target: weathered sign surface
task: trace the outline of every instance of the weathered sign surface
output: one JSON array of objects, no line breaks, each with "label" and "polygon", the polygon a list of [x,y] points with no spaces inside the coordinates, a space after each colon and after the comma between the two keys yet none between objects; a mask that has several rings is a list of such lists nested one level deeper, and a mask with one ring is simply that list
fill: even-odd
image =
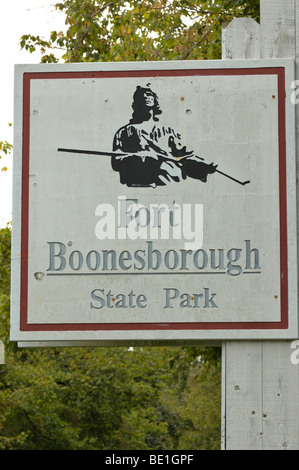
[{"label": "weathered sign surface", "polygon": [[207,61],[146,63],[39,65],[16,66],[15,149],[13,235],[12,319],[11,340],[26,342],[61,341],[187,341],[297,337],[296,200],[294,107],[291,101],[294,66],[291,60],[256,61]]}]

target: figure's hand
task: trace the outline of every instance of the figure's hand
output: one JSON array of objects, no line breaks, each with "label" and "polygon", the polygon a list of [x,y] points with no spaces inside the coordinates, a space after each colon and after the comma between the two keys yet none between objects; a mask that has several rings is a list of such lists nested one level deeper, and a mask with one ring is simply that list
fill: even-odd
[{"label": "figure's hand", "polygon": [[208,174],[212,174],[215,173],[216,169],[217,169],[218,165],[214,165],[214,163],[212,163],[206,166],[208,166]]}]

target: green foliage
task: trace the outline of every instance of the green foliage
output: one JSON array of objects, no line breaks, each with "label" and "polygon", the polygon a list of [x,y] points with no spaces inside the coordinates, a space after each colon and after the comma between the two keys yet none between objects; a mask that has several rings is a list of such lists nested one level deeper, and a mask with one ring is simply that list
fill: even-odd
[{"label": "green foliage", "polygon": [[[1,158],[1,153],[7,155],[11,154],[13,146],[9,142],[5,141],[0,141],[0,160]],[[7,171],[7,167],[2,167],[2,169],[0,171]],[[9,127],[13,124],[9,123]]]},{"label": "green foliage", "polygon": [[9,339],[9,324],[10,302],[10,271],[11,249],[11,230],[9,226],[5,227],[7,228],[0,229],[0,338],[7,346]]},{"label": "green foliage", "polygon": [[0,152],[2,152],[7,155],[8,154],[10,154],[12,150],[12,144],[11,144],[6,141],[0,141]]},{"label": "green foliage", "polygon": [[180,436],[177,449],[184,450],[194,449],[199,450],[220,450],[220,442],[219,427],[221,408],[221,370],[218,364],[211,363],[209,367],[201,367],[195,376],[190,376],[188,386],[184,393],[184,405],[179,408],[183,420],[192,417],[192,427],[188,429]]},{"label": "green foliage", "polygon": [[[162,384],[163,371],[161,377],[154,373],[155,368],[163,369],[163,350],[153,355],[147,351],[140,350],[129,352],[125,348],[99,349],[65,349],[61,350],[48,349],[41,351],[24,351],[18,354],[9,355],[6,374],[2,383],[10,411],[5,417],[6,440],[15,442],[22,433],[23,443],[16,448],[45,450],[49,449],[120,449],[128,447],[138,449],[146,448],[146,441],[152,439],[161,447],[167,433],[167,425],[159,422],[160,417],[157,408],[157,402]],[[132,428],[132,420],[134,425],[129,434],[125,436],[125,430]],[[7,397],[7,386],[11,392]]]},{"label": "green foliage", "polygon": [[[0,400],[1,404],[0,417],[0,449],[41,450],[101,450],[105,449],[122,450],[157,450],[178,449],[179,440],[192,429],[196,433],[191,416],[198,413],[193,410],[190,415],[181,413],[184,408],[179,400],[175,385],[171,380],[171,375],[165,361],[166,350],[162,348],[140,349],[130,352],[123,348],[82,350],[73,349],[21,352],[8,354],[7,364],[0,374]],[[219,428],[214,435],[214,447],[219,443]],[[185,401],[190,399],[186,393]],[[196,410],[198,405],[193,401]]]},{"label": "green foliage", "polygon": [[42,54],[42,62],[57,62],[58,58],[52,53],[46,53],[57,49],[64,52],[63,59],[67,62],[130,61],[204,59],[221,58],[221,32],[222,24],[238,16],[251,16],[255,19],[259,19],[259,0],[227,0],[220,2],[213,0],[172,0],[115,0],[111,1],[101,0],[66,0],[56,4],[55,8],[65,14],[66,32],[52,32],[47,40],[39,36],[25,35],[21,38],[20,46],[31,52],[36,51],[38,47]]}]

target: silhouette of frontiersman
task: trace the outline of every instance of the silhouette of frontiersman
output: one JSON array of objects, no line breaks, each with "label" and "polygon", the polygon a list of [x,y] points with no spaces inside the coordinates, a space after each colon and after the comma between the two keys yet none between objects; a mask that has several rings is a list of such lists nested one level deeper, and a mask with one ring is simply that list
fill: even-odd
[{"label": "silhouette of frontiersman", "polygon": [[202,161],[203,159],[195,155],[193,151],[187,151],[186,147],[181,147],[181,136],[171,128],[158,125],[159,120],[158,116],[162,114],[157,96],[150,88],[138,86],[133,97],[133,114],[130,123],[119,129],[114,137],[113,146],[113,151],[120,151],[126,155],[112,157],[112,168],[120,174],[120,182],[129,186],[163,186],[172,181],[178,182],[189,177],[197,179],[203,182],[207,182],[207,175],[215,172],[217,167],[213,164],[207,164]]}]

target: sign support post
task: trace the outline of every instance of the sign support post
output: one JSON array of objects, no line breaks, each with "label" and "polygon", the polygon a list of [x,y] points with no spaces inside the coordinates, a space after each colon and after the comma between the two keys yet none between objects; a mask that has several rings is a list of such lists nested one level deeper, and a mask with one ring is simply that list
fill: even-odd
[{"label": "sign support post", "polygon": [[[223,362],[223,371],[222,375],[223,385],[222,400],[223,434],[222,449],[227,450],[299,450],[299,367],[297,353],[299,341],[282,341],[227,341],[222,344]],[[260,58],[296,58],[296,77],[299,77],[299,48],[297,39],[299,35],[299,0],[261,0],[261,24],[259,25],[251,19],[235,19],[223,32],[223,59],[256,59],[260,49]],[[296,135],[298,135],[299,109],[297,104],[296,109]],[[298,176],[299,141],[297,141],[297,178]]]}]

